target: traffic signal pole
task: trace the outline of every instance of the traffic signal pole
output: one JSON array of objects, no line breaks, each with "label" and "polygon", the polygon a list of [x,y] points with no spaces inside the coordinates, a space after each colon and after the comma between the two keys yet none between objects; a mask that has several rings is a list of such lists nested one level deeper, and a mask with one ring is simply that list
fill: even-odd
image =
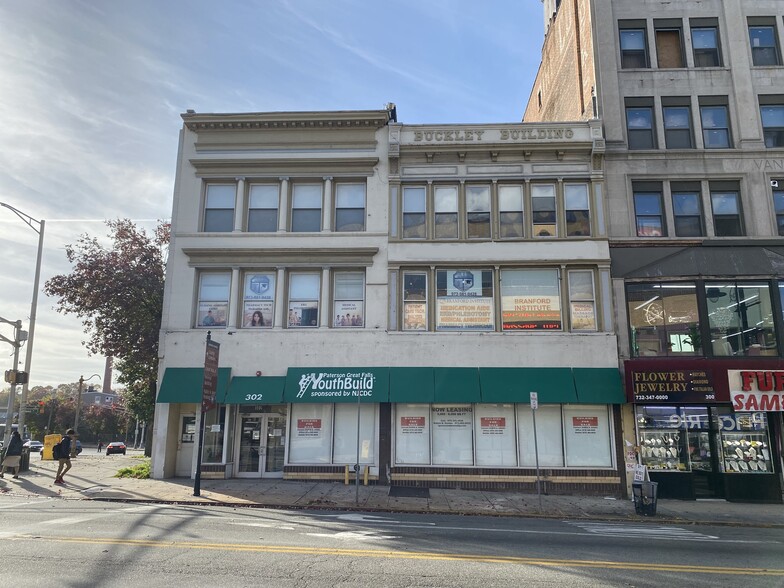
[{"label": "traffic signal pole", "polygon": [[16,380],[18,372],[19,352],[23,338],[22,324],[20,320],[14,322],[0,317],[0,322],[13,325],[15,329],[15,333],[13,341],[0,334],[0,339],[10,344],[14,347],[13,371],[5,373],[11,385],[6,416],[6,421],[3,441],[6,448],[10,440],[13,418],[14,408],[16,393]]}]

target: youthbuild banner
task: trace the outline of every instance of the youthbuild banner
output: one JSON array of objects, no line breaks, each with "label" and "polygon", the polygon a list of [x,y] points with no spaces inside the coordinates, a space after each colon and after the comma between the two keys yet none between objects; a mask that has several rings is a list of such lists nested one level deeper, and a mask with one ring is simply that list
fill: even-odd
[{"label": "youthbuild banner", "polygon": [[389,368],[288,368],[283,402],[300,403],[358,403],[377,403],[389,401]]}]

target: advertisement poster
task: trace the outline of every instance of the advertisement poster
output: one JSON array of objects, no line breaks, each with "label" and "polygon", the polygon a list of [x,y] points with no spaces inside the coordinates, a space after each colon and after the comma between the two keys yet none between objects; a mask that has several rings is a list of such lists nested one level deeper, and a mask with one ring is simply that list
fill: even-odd
[{"label": "advertisement poster", "polygon": [[572,425],[575,434],[589,434],[596,435],[598,431],[599,421],[598,417],[590,416],[576,416],[572,418]]},{"label": "advertisement poster", "polygon": [[459,270],[457,271],[446,271],[446,295],[450,297],[482,297],[482,271],[473,272],[468,270]]},{"label": "advertisement poster", "polygon": [[472,407],[468,406],[462,407],[438,407],[434,406],[431,410],[432,414],[432,424],[435,429],[463,429],[467,428],[471,430],[473,417],[472,412]]},{"label": "advertisement poster", "polygon": [[424,416],[400,416],[400,432],[404,434],[411,434],[420,435],[424,434],[426,419]]},{"label": "advertisement poster", "polygon": [[297,419],[297,437],[305,437],[316,438],[321,436],[322,424],[322,419]]},{"label": "advertisement poster", "polygon": [[265,300],[246,300],[243,312],[243,326],[251,328],[260,327],[271,327],[273,315],[273,302]]},{"label": "advertisement poster", "polygon": [[364,325],[363,314],[364,303],[360,301],[335,301],[334,306],[336,314],[333,324],[334,327],[360,327]]},{"label": "advertisement poster", "polygon": [[596,330],[596,321],[593,302],[571,302],[571,312],[572,330]]},{"label": "advertisement poster", "polygon": [[536,295],[530,296],[522,295],[518,296],[502,296],[502,312],[503,330],[558,330],[562,329],[560,300],[559,296]]},{"label": "advertisement poster", "polygon": [[423,302],[406,302],[404,306],[404,330],[427,330],[427,305]]},{"label": "advertisement poster", "polygon": [[442,297],[437,299],[437,320],[436,329],[441,330],[494,330],[494,313],[493,302],[491,298],[460,298]]},{"label": "advertisement poster", "polygon": [[205,327],[221,326],[225,326],[226,324],[228,308],[228,304],[224,302],[216,303],[201,302],[199,305],[197,325]]},{"label": "advertisement poster", "polygon": [[288,322],[288,327],[318,327],[318,301],[308,301],[298,302],[292,301],[289,303]]},{"label": "advertisement poster", "polygon": [[506,417],[480,417],[480,431],[482,435],[504,435],[506,427]]}]

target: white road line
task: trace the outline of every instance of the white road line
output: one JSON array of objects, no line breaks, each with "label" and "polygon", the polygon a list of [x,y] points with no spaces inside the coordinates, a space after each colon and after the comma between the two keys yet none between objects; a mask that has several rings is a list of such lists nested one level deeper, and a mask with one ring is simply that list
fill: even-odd
[{"label": "white road line", "polygon": [[570,524],[581,528],[593,534],[617,537],[637,537],[649,539],[705,540],[719,540],[718,536],[707,535],[678,527],[658,526],[641,526],[607,523],[570,522]]}]

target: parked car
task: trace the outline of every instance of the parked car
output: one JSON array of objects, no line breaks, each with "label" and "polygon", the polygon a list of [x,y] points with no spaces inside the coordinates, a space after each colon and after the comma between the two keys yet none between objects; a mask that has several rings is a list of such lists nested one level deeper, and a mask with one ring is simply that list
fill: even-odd
[{"label": "parked car", "polygon": [[125,443],[121,442],[110,442],[106,447],[106,455],[115,454],[120,454],[125,455],[127,450]]},{"label": "parked car", "polygon": [[43,443],[39,441],[33,440],[27,440],[23,445],[23,447],[28,449],[30,453],[40,452],[43,448]]}]

